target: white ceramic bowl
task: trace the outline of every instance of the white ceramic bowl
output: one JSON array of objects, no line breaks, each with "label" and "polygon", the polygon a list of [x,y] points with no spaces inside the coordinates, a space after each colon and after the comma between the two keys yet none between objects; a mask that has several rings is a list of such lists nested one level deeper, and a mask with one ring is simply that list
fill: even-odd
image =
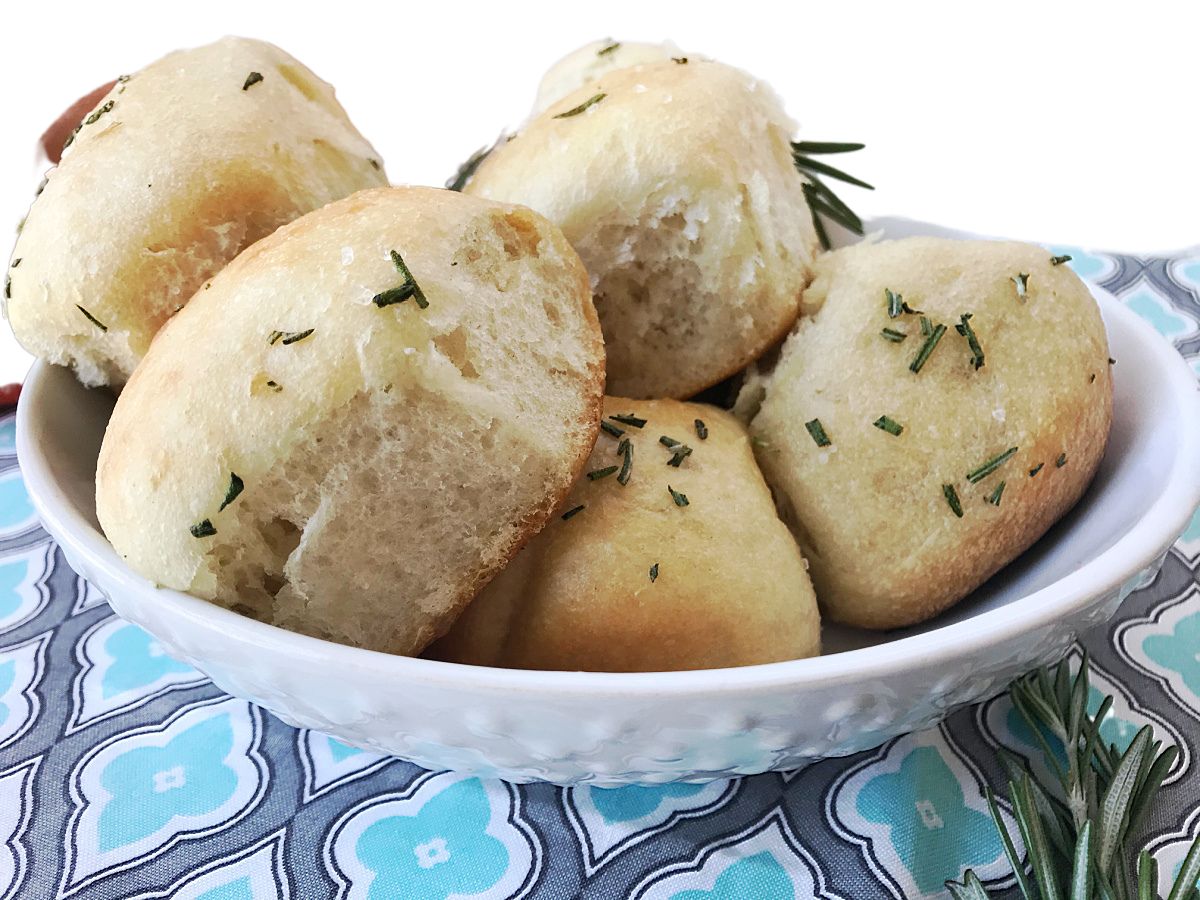
[{"label": "white ceramic bowl", "polygon": [[609,784],[695,780],[799,767],[812,759],[867,750],[896,735],[933,724],[957,706],[989,697],[1026,669],[1061,657],[1080,631],[1110,618],[1127,593],[1151,579],[1200,500],[1200,388],[1174,349],[1115,298],[1100,296],[1115,366],[1115,420],[1110,445],[1096,480],[1076,509],[1024,555],[949,613],[919,627],[889,635],[826,629],[827,656],[737,669],[635,674],[512,671],[400,657],[343,646],[268,626],[177,591],[158,589],[126,567],[98,529],[94,508],[94,464],[113,399],[106,392],[85,390],[66,370],[38,363],[27,379],[18,410],[17,445],[27,487],[48,531],[59,542],[70,565],[108,596],[115,611],[154,634],[171,653],[207,673],[222,689],[260,704],[290,724],[318,729],[353,745],[406,758],[428,768],[453,769],[514,780]]}]

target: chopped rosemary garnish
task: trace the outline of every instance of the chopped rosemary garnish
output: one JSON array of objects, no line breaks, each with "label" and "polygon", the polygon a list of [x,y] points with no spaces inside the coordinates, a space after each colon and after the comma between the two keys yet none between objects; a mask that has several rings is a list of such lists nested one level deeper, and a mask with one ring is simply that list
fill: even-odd
[{"label": "chopped rosemary garnish", "polygon": [[1092,372],[1089,378],[1089,384],[1094,383],[1096,379],[1096,374]]},{"label": "chopped rosemary garnish", "polygon": [[103,332],[108,332],[108,326],[107,326],[99,320],[83,306],[76,304],[76,307],[86,318]]},{"label": "chopped rosemary garnish", "polygon": [[597,56],[604,56],[613,52],[621,46],[621,42],[611,42],[597,51]]},{"label": "chopped rosemary garnish", "polygon": [[1018,447],[1010,447],[1010,448],[990,459],[975,469],[967,473],[966,477],[969,482],[973,484],[977,483],[995,471],[1009,459],[1018,451]]},{"label": "chopped rosemary garnish", "polygon": [[268,339],[268,343],[273,345],[277,342],[281,341],[283,345],[289,345],[303,340],[313,334],[316,329],[309,329],[299,332],[285,332],[276,330],[271,332]]},{"label": "chopped rosemary garnish", "polygon": [[672,448],[672,456],[667,462],[668,466],[679,468],[684,460],[693,453],[691,447],[683,444],[679,444]]},{"label": "chopped rosemary garnish", "polygon": [[688,64],[688,57],[672,57],[672,61],[678,64]]},{"label": "chopped rosemary garnish", "polygon": [[1027,295],[1027,284],[1030,277],[1028,273],[1019,273],[1015,276],[1009,278],[1015,285],[1018,298],[1024,300]]},{"label": "chopped rosemary garnish", "polygon": [[976,371],[985,365],[985,357],[978,339],[969,323],[972,313],[965,313],[960,316],[960,323],[955,326],[957,332],[966,338],[969,347],[972,353],[972,366]]},{"label": "chopped rosemary garnish", "polygon": [[641,429],[646,425],[648,420],[636,416],[632,414],[618,414],[607,417],[622,424]]},{"label": "chopped rosemary garnish", "polygon": [[999,507],[1004,490],[1007,482],[1002,480],[996,487],[992,493],[986,499],[987,502],[994,506]]},{"label": "chopped rosemary garnish", "polygon": [[929,318],[922,315],[920,318],[920,328],[922,336],[928,337],[933,332],[932,324]]},{"label": "chopped rosemary garnish", "polygon": [[189,527],[189,530],[193,537],[200,538],[211,536],[216,534],[217,532],[210,519],[205,519]]},{"label": "chopped rosemary garnish", "polygon": [[399,287],[386,290],[374,296],[371,301],[377,306],[381,308],[413,298],[420,309],[426,309],[429,305],[428,301],[400,254],[392,248],[390,255],[394,266],[405,280]]},{"label": "chopped rosemary garnish", "polygon": [[379,160],[374,158],[368,158],[367,161],[377,172],[381,169],[381,164]]},{"label": "chopped rosemary garnish", "polygon": [[681,442],[666,435],[661,435],[658,442],[669,448],[680,446]]},{"label": "chopped rosemary garnish", "polygon": [[903,426],[898,423],[886,415],[881,415],[878,419],[873,422],[874,426],[894,436],[898,436],[904,431]]},{"label": "chopped rosemary garnish", "polygon": [[502,134],[492,145],[479,148],[464,162],[459,166],[454,175],[445,184],[446,189],[453,191],[461,192],[473,176],[480,165],[496,147],[505,141],[506,135]]},{"label": "chopped rosemary garnish", "polygon": [[18,268],[21,263],[23,258],[14,258],[11,263],[11,268],[14,269]]},{"label": "chopped rosemary garnish", "polygon": [[633,462],[634,448],[632,443],[628,438],[624,438],[621,443],[620,448],[623,458],[620,471],[617,477],[618,482],[623,486],[627,485],[630,480]]},{"label": "chopped rosemary garnish", "polygon": [[1065,452],[1060,454],[1057,458],[1055,462],[1056,468],[1061,468],[1065,465],[1067,461],[1067,457]]},{"label": "chopped rosemary garnish", "polygon": [[668,483],[668,490],[676,506],[681,507],[685,507],[689,505],[689,501],[686,495],[676,490],[670,485]]},{"label": "chopped rosemary garnish", "polygon": [[584,510],[586,505],[581,504],[565,512],[561,517],[562,520],[568,520]]},{"label": "chopped rosemary garnish", "polygon": [[266,386],[276,393],[282,390],[282,386],[273,380],[266,381]]},{"label": "chopped rosemary garnish", "polygon": [[836,222],[855,234],[864,234],[861,219],[836,195],[820,176],[824,175],[872,190],[872,186],[831,166],[813,159],[814,155],[849,152],[862,149],[864,145],[860,143],[840,142],[803,141],[791,143],[795,168],[807,179],[802,191],[809,206],[814,229],[823,248],[830,249],[830,242],[821,217],[826,217]]},{"label": "chopped rosemary garnish", "polygon": [[602,420],[600,423],[601,430],[614,437],[621,438],[625,433],[625,431],[617,426],[608,421]]},{"label": "chopped rosemary garnish", "polygon": [[955,488],[952,484],[943,484],[942,488],[945,499],[955,516],[959,518],[963,518],[963,510]]},{"label": "chopped rosemary garnish", "polygon": [[702,420],[698,418],[694,420],[694,425],[697,435],[700,440],[706,440],[708,436],[708,429],[706,425]]},{"label": "chopped rosemary garnish", "polygon": [[6,275],[5,279],[4,288],[4,298],[7,300],[11,299],[11,287],[12,281],[11,276]]},{"label": "chopped rosemary garnish", "polygon": [[230,483],[225,497],[218,510],[218,512],[222,511],[233,502],[234,502],[244,489],[244,482],[237,474],[230,471]]},{"label": "chopped rosemary garnish", "polygon": [[612,465],[606,467],[588,472],[587,477],[590,481],[594,481],[602,479],[611,475],[618,471],[618,466]]},{"label": "chopped rosemary garnish", "polygon": [[84,126],[93,124],[114,108],[115,101],[110,99],[86,118],[83,122]]},{"label": "chopped rosemary garnish", "polygon": [[1068,255],[1057,255],[1050,258],[1050,262],[1052,266],[1057,266],[1072,260],[1072,256]]},{"label": "chopped rosemary garnish", "polygon": [[1113,358],[1109,357],[1108,360],[1108,364],[1111,366],[1116,364],[1117,360]]},{"label": "chopped rosemary garnish", "polygon": [[805,427],[808,432],[818,447],[830,446],[831,442],[819,419],[815,418],[805,423]]},{"label": "chopped rosemary garnish", "polygon": [[910,363],[909,368],[913,373],[918,373],[922,368],[937,345],[946,330],[946,326],[939,323],[927,337],[924,343]]},{"label": "chopped rosemary garnish", "polygon": [[887,311],[889,318],[897,318],[903,313],[903,299],[901,294],[893,292],[890,288],[885,288],[884,292],[887,305]]},{"label": "chopped rosemary garnish", "polygon": [[252,86],[264,80],[264,76],[260,73],[256,71],[251,71],[247,77],[242,87],[242,91],[247,91]]},{"label": "chopped rosemary garnish", "polygon": [[881,335],[888,341],[898,343],[904,341],[908,335],[904,332],[885,327],[881,331]]},{"label": "chopped rosemary garnish", "polygon": [[1044,463],[1039,463],[1034,467],[1029,470],[1029,477],[1034,477],[1041,471],[1044,466]]},{"label": "chopped rosemary garnish", "polygon": [[649,578],[652,584],[655,582],[659,574],[659,563],[655,562],[649,570]]},{"label": "chopped rosemary garnish", "polygon": [[561,119],[575,116],[582,113],[592,106],[602,101],[608,95],[602,92],[594,95],[587,100],[573,108],[551,117],[555,119]]}]

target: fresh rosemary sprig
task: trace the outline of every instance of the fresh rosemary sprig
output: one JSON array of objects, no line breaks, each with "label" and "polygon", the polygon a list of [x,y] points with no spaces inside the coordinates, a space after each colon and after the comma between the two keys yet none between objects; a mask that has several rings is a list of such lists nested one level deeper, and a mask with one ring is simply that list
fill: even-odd
[{"label": "fresh rosemary sprig", "polygon": [[864,144],[852,142],[799,141],[791,143],[794,166],[807,179],[802,191],[810,208],[813,224],[823,249],[829,250],[830,242],[822,218],[828,218],[856,234],[863,235],[862,221],[833,191],[821,176],[825,176],[873,191],[873,186],[828,164],[811,158],[818,155],[852,152],[864,148]]},{"label": "fresh rosemary sprig", "polygon": [[[1024,762],[1010,752],[1001,751],[1013,813],[1027,853],[1022,861],[990,787],[987,794],[991,815],[1024,900],[1157,900],[1157,864],[1145,849],[1133,856],[1155,796],[1178,756],[1178,749],[1155,740],[1151,726],[1144,726],[1123,753],[1100,737],[1100,728],[1115,700],[1106,696],[1094,714],[1089,713],[1088,659],[1085,653],[1077,674],[1071,676],[1069,659],[1059,663],[1052,672],[1044,667],[1018,680],[1010,688],[1012,703],[1038,740],[1056,781],[1047,785],[1034,780]],[[1200,836],[1193,842],[1166,900],[1196,900],[1200,895],[1195,886],[1200,874]],[[954,900],[989,900],[992,896],[969,868],[961,882],[946,882]]]}]

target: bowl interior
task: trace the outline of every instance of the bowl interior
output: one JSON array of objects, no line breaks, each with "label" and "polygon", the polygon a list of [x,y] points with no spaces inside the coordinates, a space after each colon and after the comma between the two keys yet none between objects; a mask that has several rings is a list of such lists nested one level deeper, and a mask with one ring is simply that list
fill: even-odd
[{"label": "bowl interior", "polygon": [[[1183,441],[1181,417],[1174,394],[1164,389],[1160,379],[1162,343],[1147,339],[1146,327],[1112,298],[1103,296],[1101,306],[1109,333],[1111,353],[1118,361],[1114,369],[1115,395],[1114,423],[1108,448],[1095,480],[1079,504],[1042,539],[963,602],[940,617],[912,628],[882,634],[828,625],[825,630],[825,654],[884,644],[899,638],[922,634],[1002,608],[1071,575],[1110,548],[1142,519],[1165,491]],[[56,499],[90,526],[101,540],[95,513],[94,486],[96,461],[105,426],[116,399],[108,391],[82,387],[67,369],[41,365],[21,402],[31,407],[30,423],[42,462],[60,496]]]}]

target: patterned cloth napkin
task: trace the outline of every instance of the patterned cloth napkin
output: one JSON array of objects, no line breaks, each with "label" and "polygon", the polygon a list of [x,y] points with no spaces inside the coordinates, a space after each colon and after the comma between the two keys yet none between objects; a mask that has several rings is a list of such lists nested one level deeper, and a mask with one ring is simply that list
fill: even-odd
[{"label": "patterned cloth napkin", "polygon": [[[147,633],[114,617],[103,597],[74,574],[37,522],[16,465],[12,411],[0,417],[0,898],[178,898],[220,900],[271,898],[658,898],[731,900],[822,897],[854,899],[946,897],[942,883],[970,866],[997,888],[1012,883],[982,795],[985,783],[1002,785],[995,747],[1002,743],[1043,766],[1032,736],[1004,697],[955,713],[940,727],[894,740],[873,752],[817,763],[803,770],[708,784],[606,789],[511,785],[425,771],[405,762],[357,751],[321,734],[293,729],[258,708],[220,693],[202,674],[169,658]],[[1101,734],[1122,745],[1147,721],[1182,751],[1151,819],[1149,841],[1166,878],[1179,866],[1185,847],[1200,830],[1200,590],[1200,513],[1151,585],[1129,597],[1115,621],[1085,638],[1094,662],[1094,705],[1104,691],[1117,699]],[[1200,248],[1170,259],[1106,255],[1057,246],[1083,278],[1112,292],[1166,335],[1200,373]]]}]

